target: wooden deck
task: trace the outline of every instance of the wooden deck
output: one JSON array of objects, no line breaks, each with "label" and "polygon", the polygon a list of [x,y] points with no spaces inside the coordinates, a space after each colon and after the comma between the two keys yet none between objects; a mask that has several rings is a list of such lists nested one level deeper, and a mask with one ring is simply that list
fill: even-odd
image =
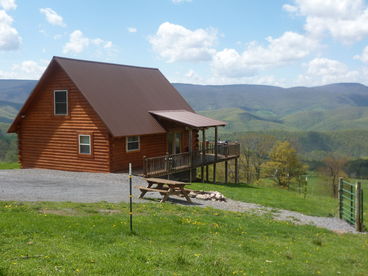
[{"label": "wooden deck", "polygon": [[205,149],[201,148],[191,153],[187,152],[150,158],[145,158],[143,166],[143,174],[145,177],[162,176],[185,171],[217,163],[239,158],[240,152],[240,145],[237,143],[218,144],[216,152],[212,143],[207,143]]}]

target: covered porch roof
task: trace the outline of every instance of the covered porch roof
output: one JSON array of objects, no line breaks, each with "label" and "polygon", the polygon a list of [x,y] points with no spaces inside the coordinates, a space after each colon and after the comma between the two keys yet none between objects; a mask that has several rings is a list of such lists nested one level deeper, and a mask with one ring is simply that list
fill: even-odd
[{"label": "covered porch roof", "polygon": [[161,118],[169,120],[180,123],[193,128],[204,128],[220,126],[224,126],[228,123],[218,120],[217,120],[200,115],[196,113],[185,110],[159,110],[157,111],[149,111],[150,114],[157,116]]}]

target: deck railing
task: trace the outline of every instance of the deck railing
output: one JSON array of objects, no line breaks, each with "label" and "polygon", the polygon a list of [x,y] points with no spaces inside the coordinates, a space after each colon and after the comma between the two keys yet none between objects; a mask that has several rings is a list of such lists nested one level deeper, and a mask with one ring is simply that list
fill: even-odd
[{"label": "deck railing", "polygon": [[[202,149],[201,145],[198,150],[192,152],[192,159],[189,152],[182,153],[148,158],[145,158],[143,162],[143,174],[146,176],[161,176],[171,174],[178,172],[187,170],[193,167],[193,168],[198,167],[198,165],[202,163],[202,157],[206,164],[215,162],[213,157],[215,153],[215,142],[206,142],[205,156],[202,156]],[[235,157],[239,156],[240,152],[240,145],[237,143],[219,143],[217,146],[218,161],[227,158]],[[207,158],[211,156],[213,158]]]},{"label": "deck railing", "polygon": [[[218,155],[231,156],[239,156],[240,154],[240,144],[235,142],[218,142],[217,145],[217,153]],[[205,144],[205,153],[208,154],[215,154],[215,142],[208,142],[208,140]],[[203,147],[203,143],[199,143],[199,151],[202,152]]]},{"label": "deck railing", "polygon": [[191,163],[189,151],[184,153],[174,154],[170,155],[166,155],[157,157],[147,158],[144,159],[143,168],[143,172],[145,176],[150,176],[154,175],[158,176],[170,174],[174,173],[180,170],[184,170],[190,168]]}]

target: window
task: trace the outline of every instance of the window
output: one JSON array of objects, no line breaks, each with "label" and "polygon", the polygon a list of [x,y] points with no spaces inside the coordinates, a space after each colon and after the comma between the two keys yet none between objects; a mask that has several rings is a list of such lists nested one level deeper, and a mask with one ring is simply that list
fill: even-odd
[{"label": "window", "polygon": [[58,90],[54,91],[54,114],[57,115],[67,115],[68,113],[68,91],[64,90]]},{"label": "window", "polygon": [[127,152],[132,151],[139,150],[140,148],[140,137],[138,136],[129,136],[131,137],[127,137],[126,142],[126,150]]},{"label": "window", "polygon": [[82,154],[91,154],[91,135],[79,135],[79,153]]}]

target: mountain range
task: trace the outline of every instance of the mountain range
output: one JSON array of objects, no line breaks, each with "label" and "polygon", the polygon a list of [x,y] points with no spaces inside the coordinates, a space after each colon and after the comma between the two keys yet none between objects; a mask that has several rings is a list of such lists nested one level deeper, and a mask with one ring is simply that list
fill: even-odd
[{"label": "mountain range", "polygon": [[228,132],[278,130],[301,131],[329,131],[359,129],[368,129],[368,87],[358,83],[337,83],[323,86],[283,88],[274,86],[254,85],[223,85],[219,86],[207,85],[174,84],[183,96],[191,104],[194,109],[207,116],[226,121],[228,125],[223,131]]},{"label": "mountain range", "polygon": [[[361,129],[368,129],[368,87],[358,83],[339,83],[314,87],[301,87],[285,88],[273,86],[257,85],[197,85],[173,83],[175,87],[194,109],[204,115],[228,122],[228,126],[220,131],[229,133],[233,132],[270,130],[307,131],[327,131]],[[9,124],[35,85],[37,81],[33,80],[0,80],[0,123]]]}]

